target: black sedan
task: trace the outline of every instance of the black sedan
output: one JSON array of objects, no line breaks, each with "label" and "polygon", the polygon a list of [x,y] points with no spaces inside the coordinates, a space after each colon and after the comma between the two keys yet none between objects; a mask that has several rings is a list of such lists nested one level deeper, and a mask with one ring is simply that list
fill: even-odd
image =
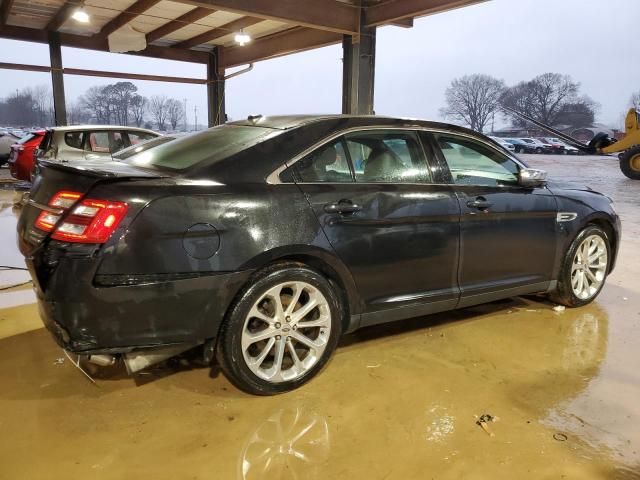
[{"label": "black sedan", "polygon": [[446,124],[389,118],[345,116],[255,117],[173,140],[161,137],[124,152],[115,162],[70,164],[42,161],[18,225],[18,240],[33,278],[42,319],[61,346],[98,364],[109,364],[121,356],[130,371],[137,371],[156,360],[198,347],[208,362],[216,356],[225,374],[241,389],[256,394],[273,394],[297,388],[318,373],[334,351],[341,334],[375,324],[464,307],[517,295],[545,293],[554,301],[572,308],[594,300],[612,269],[618,251],[620,223],[608,197],[586,188],[547,182],[543,171],[530,169],[495,142],[475,132]]}]

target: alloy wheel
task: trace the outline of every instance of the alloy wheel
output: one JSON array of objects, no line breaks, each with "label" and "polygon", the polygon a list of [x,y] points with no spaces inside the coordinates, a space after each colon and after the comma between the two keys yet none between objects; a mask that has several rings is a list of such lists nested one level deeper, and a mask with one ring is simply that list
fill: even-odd
[{"label": "alloy wheel", "polygon": [[327,300],[320,290],[307,282],[293,281],[278,284],[267,291],[254,303],[244,322],[241,338],[241,346],[244,360],[248,368],[259,378],[275,383],[295,380],[301,377],[318,362],[327,346],[331,331],[331,311]]},{"label": "alloy wheel", "polygon": [[608,260],[608,256],[607,247],[603,238],[598,235],[590,235],[582,241],[577,249],[572,263],[571,274],[571,284],[574,295],[581,300],[587,300],[595,296],[599,291],[605,279]]}]

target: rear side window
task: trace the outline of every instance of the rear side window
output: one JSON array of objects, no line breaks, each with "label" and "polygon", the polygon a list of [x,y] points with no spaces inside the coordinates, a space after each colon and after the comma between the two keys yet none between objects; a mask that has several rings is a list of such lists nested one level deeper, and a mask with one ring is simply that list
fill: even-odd
[{"label": "rear side window", "polygon": [[70,147],[78,149],[82,149],[83,147],[84,132],[65,132],[64,137],[65,143]]},{"label": "rear side window", "polygon": [[283,132],[282,131],[263,127],[226,124],[191,135],[173,140],[128,157],[125,161],[138,167],[177,171],[184,171],[204,161],[213,163],[229,157]]},{"label": "rear side window", "polygon": [[314,183],[325,182],[336,183],[353,182],[353,179],[343,141],[340,139],[322,146],[298,161],[294,166],[295,172],[299,181],[306,183]]},{"label": "rear side window", "polygon": [[92,152],[101,153],[110,153],[109,142],[109,137],[107,132],[90,132],[89,135],[87,149]]}]

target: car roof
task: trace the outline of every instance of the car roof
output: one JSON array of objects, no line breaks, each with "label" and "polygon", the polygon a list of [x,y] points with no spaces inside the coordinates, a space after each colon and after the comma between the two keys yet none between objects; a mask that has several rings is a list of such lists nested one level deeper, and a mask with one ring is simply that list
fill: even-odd
[{"label": "car roof", "polygon": [[368,115],[323,114],[322,114],[316,115],[278,115],[270,116],[256,115],[250,116],[245,119],[227,123],[228,125],[249,126],[256,126],[280,130],[287,130],[304,126],[309,124],[341,120],[345,120],[345,124],[350,120],[358,120],[358,124],[362,126],[370,125],[381,126],[419,126],[437,128],[443,128],[448,130],[455,129],[468,130],[455,125],[411,118],[393,117],[388,116]]},{"label": "car roof", "polygon": [[151,130],[146,129],[137,127],[129,127],[113,125],[75,125],[71,126],[64,126],[52,127],[47,130],[59,132],[84,131],[89,130],[98,130],[102,131],[107,130],[124,131],[122,130],[131,131],[137,131],[156,134],[154,135],[159,135],[158,133]]}]

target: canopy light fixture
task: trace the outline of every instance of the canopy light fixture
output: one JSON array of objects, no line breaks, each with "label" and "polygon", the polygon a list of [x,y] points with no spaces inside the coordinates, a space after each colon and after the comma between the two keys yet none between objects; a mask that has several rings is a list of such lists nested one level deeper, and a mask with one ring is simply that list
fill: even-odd
[{"label": "canopy light fixture", "polygon": [[251,39],[250,35],[240,30],[240,32],[236,33],[235,37],[234,38],[235,41],[238,45],[243,46],[251,41]]},{"label": "canopy light fixture", "polygon": [[90,19],[89,14],[83,9],[85,8],[81,6],[81,7],[74,11],[74,12],[71,17],[73,19],[81,23],[89,23]]}]

